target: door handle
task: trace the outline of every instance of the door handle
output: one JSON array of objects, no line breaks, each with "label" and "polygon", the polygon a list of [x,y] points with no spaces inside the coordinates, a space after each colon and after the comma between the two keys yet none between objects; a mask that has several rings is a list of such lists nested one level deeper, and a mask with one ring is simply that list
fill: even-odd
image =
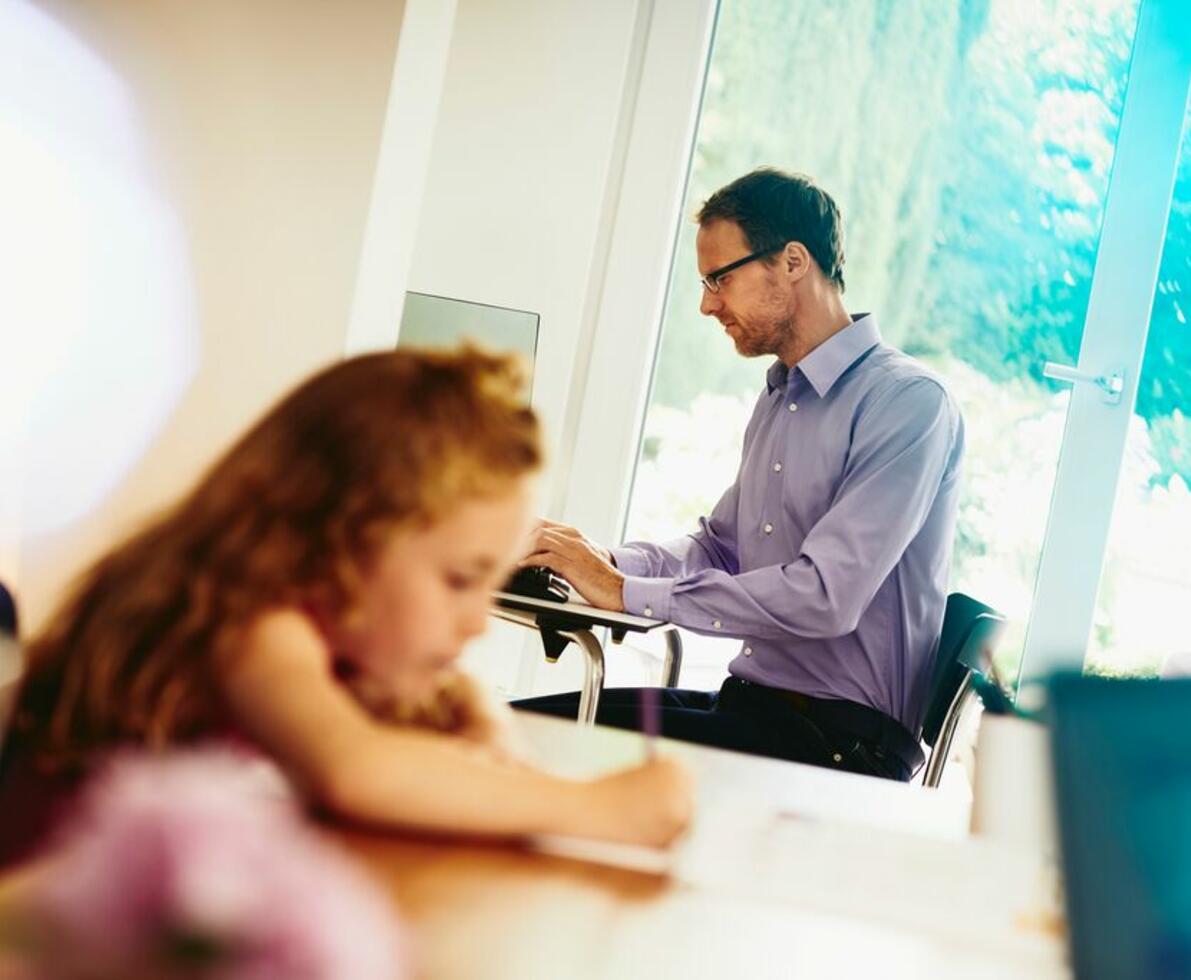
[{"label": "door handle", "polygon": [[1095,375],[1070,366],[1046,361],[1043,368],[1043,376],[1050,379],[1069,383],[1091,383],[1100,388],[1103,394],[1104,401],[1110,404],[1119,404],[1124,387],[1124,373],[1120,371],[1105,375]]}]

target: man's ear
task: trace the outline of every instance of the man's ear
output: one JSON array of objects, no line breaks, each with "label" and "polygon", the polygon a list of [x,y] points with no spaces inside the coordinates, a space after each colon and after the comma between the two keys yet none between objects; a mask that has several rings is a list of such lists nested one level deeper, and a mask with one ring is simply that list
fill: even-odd
[{"label": "man's ear", "polygon": [[787,281],[797,282],[810,271],[813,261],[810,253],[802,242],[787,242],[786,247],[781,253],[780,268]]},{"label": "man's ear", "polygon": [[796,282],[802,279],[811,269],[813,260],[805,245],[797,241],[792,241],[787,243],[781,257],[781,268],[787,279],[792,282]]}]

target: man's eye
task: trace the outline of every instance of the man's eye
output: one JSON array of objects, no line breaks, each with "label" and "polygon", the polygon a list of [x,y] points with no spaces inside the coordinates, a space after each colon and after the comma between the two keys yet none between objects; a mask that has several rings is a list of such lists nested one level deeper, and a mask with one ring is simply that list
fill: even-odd
[{"label": "man's eye", "polygon": [[473,576],[456,573],[447,573],[447,580],[448,587],[457,591],[467,591],[475,588],[479,585],[479,580]]}]

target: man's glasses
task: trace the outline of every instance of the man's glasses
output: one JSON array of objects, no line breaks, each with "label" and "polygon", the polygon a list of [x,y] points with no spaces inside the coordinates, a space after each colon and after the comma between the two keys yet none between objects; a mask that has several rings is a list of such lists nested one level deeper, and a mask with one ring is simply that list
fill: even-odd
[{"label": "man's glasses", "polygon": [[775,253],[782,250],[785,246],[783,245],[769,248],[754,252],[740,259],[712,271],[700,278],[701,285],[708,291],[714,294],[720,292],[720,285],[719,280],[728,273],[748,263]]}]

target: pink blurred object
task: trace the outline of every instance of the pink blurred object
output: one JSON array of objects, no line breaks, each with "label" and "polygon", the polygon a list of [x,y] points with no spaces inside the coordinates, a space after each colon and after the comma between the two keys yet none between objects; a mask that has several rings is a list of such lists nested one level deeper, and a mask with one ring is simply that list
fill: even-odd
[{"label": "pink blurred object", "polygon": [[130,755],[115,759],[91,784],[29,903],[31,950],[37,977],[138,977],[236,980],[357,978],[367,980],[404,976],[401,933],[390,902],[355,866],[307,827],[291,798],[261,780],[260,764],[248,755],[222,750],[188,750],[160,756]]}]

